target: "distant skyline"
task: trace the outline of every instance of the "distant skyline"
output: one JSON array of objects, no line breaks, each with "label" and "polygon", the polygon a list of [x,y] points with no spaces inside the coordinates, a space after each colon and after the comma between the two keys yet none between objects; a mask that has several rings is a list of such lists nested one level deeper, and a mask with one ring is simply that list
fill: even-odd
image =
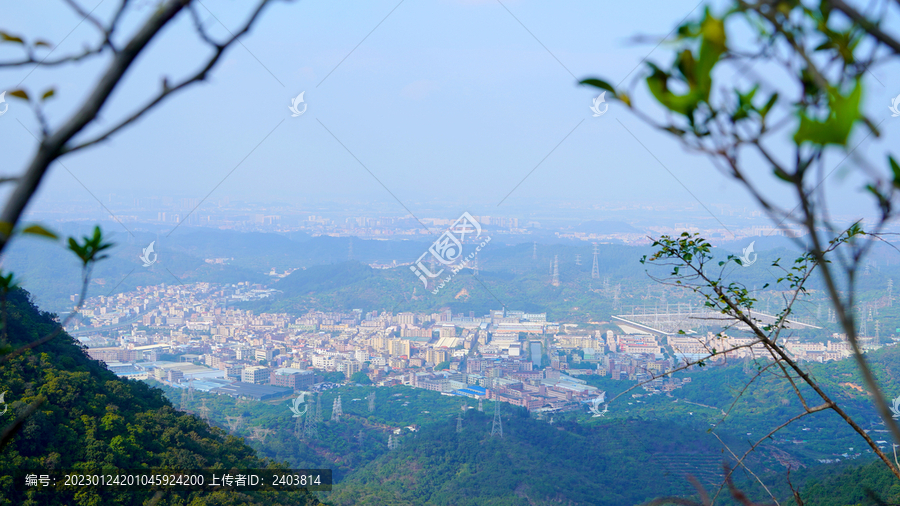
[{"label": "distant skyline", "polygon": [[[630,41],[636,35],[664,36],[686,16],[701,14],[694,1],[544,4],[532,1],[441,1],[430,3],[379,1],[346,8],[322,2],[273,3],[241,45],[229,51],[208,82],[186,90],[107,143],[66,158],[54,165],[31,210],[36,211],[54,198],[100,198],[114,192],[139,198],[168,194],[178,198],[302,202],[350,200],[393,209],[398,215],[469,212],[496,216],[549,212],[573,205],[586,208],[611,202],[684,207],[704,206],[717,216],[716,206],[756,207],[739,187],[717,172],[705,158],[684,152],[670,137],[652,130],[614,101],[605,115],[595,118],[589,109],[598,90],[576,85],[579,79],[596,76],[627,84],[643,75],[642,59],[668,59],[668,47]],[[194,69],[204,53],[186,16],[151,48],[112,98],[99,128],[142,104],[167,74],[172,79]],[[93,26],[81,22],[62,2],[40,0],[7,6],[5,31],[62,44],[55,52],[75,51],[95,37]],[[54,85],[57,91],[45,110],[52,125],[62,120],[82,98],[103,65],[92,63],[57,68],[22,68],[2,74],[1,89],[13,90],[18,82],[34,94]],[[867,138],[859,131],[849,144],[865,143],[857,152],[880,166],[888,149],[900,145],[900,118],[891,118],[886,106],[900,90],[899,68],[878,68],[867,81],[866,109],[881,120],[881,139]],[[33,151],[36,122],[23,102],[8,98],[9,112],[0,118],[0,134],[6,141],[4,166],[18,172]],[[828,162],[836,170],[826,183],[836,212],[854,217],[873,208],[855,176],[844,176],[855,160],[835,152]],[[228,34],[217,20],[232,28],[244,17],[246,6],[220,0],[204,2],[201,17],[215,37]],[[301,91],[308,109],[302,116],[292,117],[288,106]],[[10,59],[20,55],[14,44],[0,45],[0,58]],[[129,18],[132,25],[150,12],[149,1]],[[646,105],[649,99],[639,79],[634,100]],[[96,12],[103,18],[113,6],[99,4]],[[772,180],[766,167],[758,169],[762,179]],[[723,65],[724,77],[736,71]],[[773,182],[770,192],[784,191]],[[586,212],[583,219],[603,218]]]}]

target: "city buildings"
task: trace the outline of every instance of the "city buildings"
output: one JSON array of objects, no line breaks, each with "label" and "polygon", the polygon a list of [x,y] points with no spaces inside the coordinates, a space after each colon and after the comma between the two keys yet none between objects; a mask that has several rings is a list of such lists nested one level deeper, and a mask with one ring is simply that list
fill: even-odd
[{"label": "city buildings", "polygon": [[[689,378],[669,377],[665,373],[686,362],[717,352],[710,361],[764,357],[763,348],[751,338],[707,333],[703,335],[668,334],[640,326],[624,326],[628,331],[582,330],[576,325],[551,322],[545,314],[499,309],[484,315],[454,314],[447,308],[433,313],[393,313],[357,309],[349,311],[312,310],[300,315],[257,313],[233,308],[234,301],[268,296],[266,289],[246,283],[223,285],[196,283],[182,286],[163,285],[139,288],[132,292],[87,300],[85,318],[68,329],[86,346],[88,355],[107,364],[118,375],[139,378],[153,378],[173,385],[250,398],[276,398],[314,389],[332,373],[342,373],[345,380],[363,371],[377,386],[407,385],[446,394],[485,399],[499,399],[532,411],[562,411],[580,408],[605,394],[587,382],[590,375],[640,382],[644,392],[666,394],[681,386]],[[851,352],[841,336],[823,343],[787,340],[784,347],[798,359],[820,361],[844,358]]]}]

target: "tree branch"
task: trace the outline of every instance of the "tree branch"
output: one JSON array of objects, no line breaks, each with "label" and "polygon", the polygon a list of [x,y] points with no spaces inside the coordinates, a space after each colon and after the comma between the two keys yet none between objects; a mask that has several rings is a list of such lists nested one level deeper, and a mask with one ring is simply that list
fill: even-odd
[{"label": "tree branch", "polygon": [[[106,140],[118,131],[134,122],[169,96],[197,82],[205,80],[209,72],[216,64],[224,52],[242,35],[248,31],[262,10],[270,0],[263,0],[243,27],[224,43],[216,43],[209,39],[199,26],[199,19],[197,28],[203,39],[215,48],[214,54],[209,58],[204,66],[199,71],[172,87],[164,80],[162,90],[159,94],[142,107],[112,127],[92,139],[83,142],[71,147],[67,146],[62,149],[61,154],[66,154],[83,149]],[[189,10],[192,16],[196,15],[190,7]]]},{"label": "tree branch", "polygon": [[847,16],[880,42],[889,47],[896,54],[900,54],[900,42],[881,30],[878,25],[873,23],[843,0],[826,0],[826,3]]},{"label": "tree branch", "polygon": [[[0,213],[0,224],[8,225],[11,230],[17,224],[25,208],[37,189],[51,163],[64,154],[100,142],[137,119],[172,93],[204,78],[221,56],[223,51],[242,34],[246,33],[270,0],[261,0],[244,26],[223,45],[219,47],[201,70],[175,87],[170,89],[165,84],[162,92],[144,107],[98,137],[73,147],[67,147],[68,143],[89,124],[95,120],[109,97],[139,55],[162,29],[185,7],[189,5],[192,0],[168,0],[158,8],[121,49],[113,55],[111,62],[86,100],[55,132],[45,135],[32,159]],[[9,237],[0,237],[0,253],[8,245]],[[124,0],[114,19],[118,20],[126,0]],[[111,33],[114,27],[106,31]]]}]

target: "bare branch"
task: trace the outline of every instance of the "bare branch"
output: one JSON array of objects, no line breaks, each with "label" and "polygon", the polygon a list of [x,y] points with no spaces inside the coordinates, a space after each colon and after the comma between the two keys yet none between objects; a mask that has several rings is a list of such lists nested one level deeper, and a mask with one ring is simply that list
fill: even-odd
[{"label": "bare branch", "polygon": [[[224,43],[216,43],[207,37],[199,25],[199,20],[195,17],[197,28],[203,39],[213,46],[215,50],[213,54],[199,71],[171,87],[164,79],[162,89],[159,94],[142,107],[112,127],[92,139],[83,142],[71,147],[67,146],[62,149],[61,154],[66,154],[83,149],[106,140],[118,131],[134,122],[169,96],[197,82],[205,80],[209,72],[216,64],[222,55],[238,38],[249,30],[255,20],[270,0],[262,0],[245,25]],[[192,9],[188,8],[192,15],[197,16]]]},{"label": "bare branch", "polygon": [[[833,403],[831,404],[826,403],[819,406],[804,410],[804,412],[797,415],[776,427],[756,442],[752,444],[750,448],[738,459],[738,465],[746,468],[744,462],[748,455],[753,452],[756,448],[766,440],[779,431],[799,419],[810,414],[828,409],[834,407]],[[727,483],[730,483],[731,476],[735,468],[732,468],[726,475],[725,482],[719,488],[713,498],[713,503]]]},{"label": "bare branch", "polygon": [[87,48],[82,53],[62,57],[54,59],[39,59],[35,57],[33,53],[29,50],[27,58],[4,62],[0,62],[0,68],[22,66],[32,64],[37,64],[43,66],[55,66],[63,64],[77,62],[90,56],[100,54],[103,50],[106,44],[102,44],[92,48]]},{"label": "bare branch", "polygon": [[752,343],[736,346],[722,352],[711,353],[703,358],[695,360],[696,361],[687,362],[682,366],[666,371],[657,375],[650,374],[650,379],[639,382],[620,393],[608,401],[607,404],[610,404],[622,396],[637,388],[650,383],[655,380],[664,377],[669,376],[677,372],[685,370],[699,364],[716,356],[723,355],[728,352],[734,351],[739,349],[751,347],[759,343],[756,341]]},{"label": "bare branch", "polygon": [[775,497],[769,489],[759,477],[747,466],[741,461],[733,451],[721,438],[715,431],[710,431],[719,441],[722,445],[731,455],[739,464],[742,467],[753,476],[756,480],[770,496],[776,505],[780,505]]},{"label": "bare branch", "polygon": [[826,0],[826,3],[830,5],[844,14],[863,28],[867,32],[883,44],[887,46],[896,54],[900,54],[900,42],[881,30],[878,25],[873,23],[855,9],[842,0]]},{"label": "bare branch", "polygon": [[734,408],[739,400],[743,397],[743,395],[756,379],[757,379],[766,371],[773,366],[776,365],[777,361],[772,361],[767,365],[759,370],[756,375],[747,382],[742,389],[738,394],[720,421],[715,424],[714,428],[724,421]]},{"label": "bare branch", "polygon": [[[841,302],[841,297],[829,266],[815,227],[815,218],[810,207],[810,202],[802,189],[798,192],[808,229],[813,232],[810,235],[812,243],[811,253],[816,259],[821,268],[822,275],[836,312],[845,332],[853,351],[853,356],[876,405],[876,409],[890,431],[895,441],[900,441],[900,427],[893,418],[893,414],[888,407],[875,378],[859,344],[852,315],[847,314],[845,306]],[[870,442],[870,446],[885,461],[896,475],[900,478],[900,472],[874,444]],[[852,288],[854,269],[852,269],[847,272],[849,278],[848,282]],[[852,307],[852,292],[851,288],[847,307]],[[866,433],[865,438],[867,442],[871,441]]]},{"label": "bare branch", "polygon": [[88,11],[84,9],[74,0],[62,0],[67,4],[80,16],[98,29],[105,38],[108,36],[108,32],[104,25]]},{"label": "bare branch", "polygon": [[[172,93],[198,81],[203,80],[222,55],[223,50],[247,31],[270,0],[260,0],[246,23],[219,49],[212,56],[200,71],[172,88],[164,86],[163,91],[143,108],[97,137],[74,147],[67,147],[68,143],[81,131],[95,120],[109,97],[138,56],[160,32],[192,0],[168,0],[154,12],[119,51],[115,53],[109,65],[86,100],[59,128],[42,139],[29,165],[0,213],[0,222],[13,226],[18,222],[24,209],[37,189],[49,166],[53,161],[70,151],[78,150],[106,139],[120,129],[133,122]],[[0,253],[9,242],[9,237],[0,237]],[[117,12],[115,20],[122,14]],[[124,0],[119,10],[124,8]]]}]

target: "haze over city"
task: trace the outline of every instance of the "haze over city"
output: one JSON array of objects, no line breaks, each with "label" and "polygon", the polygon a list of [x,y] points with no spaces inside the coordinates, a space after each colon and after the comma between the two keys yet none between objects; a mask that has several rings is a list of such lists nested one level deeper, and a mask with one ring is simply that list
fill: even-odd
[{"label": "haze over city", "polygon": [[893,1],[692,0],[612,2],[501,0],[322,2],[306,0],[37,0],[4,4],[0,24],[0,200],[0,504],[190,506],[210,504],[333,506],[572,506],[782,504],[838,506],[899,503],[900,387],[900,299],[894,293],[900,270],[896,220],[900,203],[900,3]]}]

